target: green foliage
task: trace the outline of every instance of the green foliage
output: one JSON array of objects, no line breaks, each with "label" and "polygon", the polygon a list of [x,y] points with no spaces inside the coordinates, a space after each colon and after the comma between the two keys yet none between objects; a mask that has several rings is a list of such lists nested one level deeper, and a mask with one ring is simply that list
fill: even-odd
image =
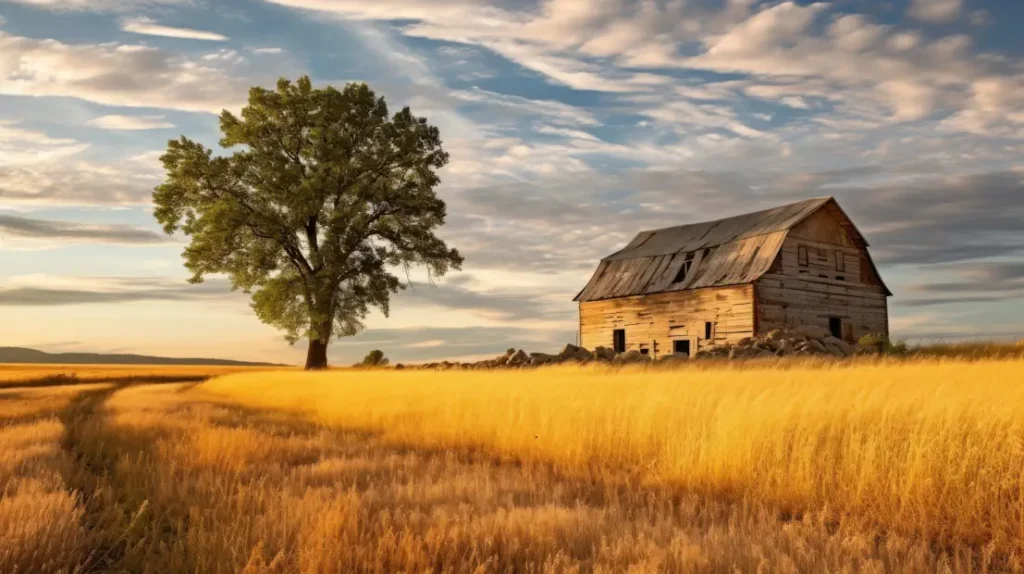
[{"label": "green foliage", "polygon": [[233,287],[252,294],[252,305],[259,319],[284,331],[290,343],[305,338],[325,343],[333,336],[353,335],[362,328],[362,320],[372,307],[388,315],[390,295],[406,287],[396,273],[421,264],[435,277],[460,267],[463,258],[433,233],[445,221],[446,205],[433,191],[440,181],[436,171],[448,162],[437,129],[405,108],[390,117],[383,98],[379,98],[364,84],[348,84],[340,91],[330,86],[314,90],[307,76],[293,83],[281,78],[275,90],[252,88],[240,118],[225,110],[220,117],[221,147],[236,150],[230,155],[220,155],[185,137],[170,142],[162,160],[168,178],[154,190],[155,216],[169,234],[180,230],[191,239],[183,254],[192,282],[199,283],[209,274],[227,274]]},{"label": "green foliage", "polygon": [[385,366],[389,364],[389,359],[386,358],[381,350],[373,350],[365,356],[361,363],[359,363],[355,366],[367,366],[371,367],[378,366]]},{"label": "green foliage", "polygon": [[858,342],[862,347],[870,349],[879,354],[890,355],[905,355],[909,352],[907,344],[904,340],[899,340],[895,342],[891,342],[888,336],[884,334],[879,333],[877,334],[868,334],[861,337]]}]

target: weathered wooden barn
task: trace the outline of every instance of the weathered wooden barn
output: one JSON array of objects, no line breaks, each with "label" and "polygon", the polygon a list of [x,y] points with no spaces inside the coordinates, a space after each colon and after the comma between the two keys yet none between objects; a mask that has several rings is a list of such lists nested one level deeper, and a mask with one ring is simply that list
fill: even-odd
[{"label": "weathered wooden barn", "polygon": [[887,297],[891,295],[881,278],[867,250],[868,242],[832,197],[823,197],[718,220],[640,232],[625,248],[603,259],[585,288],[578,295],[581,345],[588,348],[606,346],[620,352],[634,350],[656,356],[671,353],[693,354],[708,345],[728,343],[783,327],[817,326],[850,343],[869,333],[888,333]]}]

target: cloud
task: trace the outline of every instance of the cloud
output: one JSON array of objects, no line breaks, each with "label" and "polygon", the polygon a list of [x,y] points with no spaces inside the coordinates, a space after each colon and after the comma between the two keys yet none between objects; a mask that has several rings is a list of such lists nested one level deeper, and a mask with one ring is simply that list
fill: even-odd
[{"label": "cloud", "polygon": [[137,8],[165,5],[177,5],[188,4],[192,0],[1,0],[5,2],[19,4],[55,11],[119,12],[125,12],[137,10]]},{"label": "cloud", "polygon": [[168,236],[148,230],[127,225],[69,222],[19,217],[0,213],[0,237],[7,235],[18,238],[53,241],[59,241],[61,245],[68,241],[79,242],[112,243],[134,245],[148,245],[174,243]]},{"label": "cloud", "polygon": [[[546,0],[518,10],[491,2],[442,3],[429,0],[404,0],[383,6],[356,0],[266,0],[281,5],[336,14],[347,19],[405,22],[399,29],[406,36],[482,47],[552,82],[578,90],[606,92],[621,103],[621,95],[652,94],[652,112],[668,116],[666,91],[684,99],[675,105],[694,105],[691,99],[708,99],[709,93],[680,92],[681,79],[650,70],[703,70],[744,76],[735,82],[786,86],[785,94],[759,96],[792,108],[818,111],[817,117],[858,126],[858,132],[898,122],[911,122],[958,114],[943,125],[947,130],[992,135],[1019,135],[1024,129],[1016,94],[1021,93],[1006,58],[972,54],[970,38],[961,34],[928,38],[919,32],[877,23],[868,16],[841,13],[830,3],[732,1],[724,3],[607,2],[596,5],[567,0]],[[935,19],[953,16],[960,11],[960,0],[916,0],[911,11]],[[761,137],[740,119],[727,129],[744,137]],[[684,110],[677,130],[687,130],[693,113]],[[832,105],[815,109],[807,97],[828,99]]]},{"label": "cloud", "polygon": [[548,290],[502,289],[471,288],[472,277],[465,275],[458,275],[437,286],[419,282],[413,282],[408,289],[396,296],[396,302],[444,307],[446,309],[468,311],[487,318],[500,321],[518,321],[534,319],[544,319],[557,320],[571,319],[573,313],[567,304],[576,293],[571,289],[561,293],[553,293]]},{"label": "cloud", "polygon": [[89,144],[68,138],[54,138],[41,131],[19,127],[16,122],[0,121],[0,171],[6,165],[31,164],[45,163],[63,159],[80,153],[89,148]]},{"label": "cloud", "polygon": [[268,54],[275,55],[284,53],[286,51],[282,48],[276,47],[268,47],[264,48],[255,48],[251,50],[255,54]]},{"label": "cloud", "polygon": [[242,295],[232,294],[226,280],[211,280],[195,285],[163,278],[131,277],[79,277],[23,276],[6,279],[0,285],[0,306],[56,306],[90,304],[123,303],[142,301],[179,301],[216,299]]},{"label": "cloud", "polygon": [[166,120],[166,116],[161,115],[143,116],[111,115],[106,115],[87,121],[86,125],[109,130],[142,130],[174,128],[176,125]]},{"label": "cloud", "polygon": [[835,193],[874,246],[873,253],[879,262],[891,264],[924,264],[958,262],[1024,252],[1024,240],[1021,235],[1024,218],[1024,174],[1009,171],[941,177],[919,177],[911,181],[894,181],[877,185],[867,189],[836,189]]},{"label": "cloud", "polygon": [[367,330],[353,337],[347,337],[333,342],[328,351],[333,361],[340,364],[357,362],[371,350],[381,348],[393,364],[397,362],[419,362],[449,360],[465,360],[496,356],[503,353],[508,347],[523,348],[529,351],[558,352],[565,344],[576,340],[575,330],[530,329],[508,326],[504,327],[419,327],[399,329],[377,329]]},{"label": "cloud", "polygon": [[229,38],[221,34],[193,29],[168,26],[159,24],[150,18],[141,17],[126,18],[122,23],[122,30],[136,34],[185,39],[212,41],[224,41]]},{"label": "cloud", "polygon": [[116,163],[100,163],[85,161],[40,162],[22,165],[0,165],[0,192],[4,205],[43,206],[108,206],[147,205],[151,203],[152,190],[160,182],[162,170],[158,162],[148,154],[129,158]]},{"label": "cloud", "polygon": [[908,13],[912,17],[919,20],[930,22],[946,22],[956,19],[960,14],[963,8],[963,0],[912,0]]},{"label": "cloud", "polygon": [[245,102],[249,82],[232,76],[220,68],[194,61],[178,54],[147,46],[108,43],[98,44],[68,44],[55,40],[43,40],[14,36],[0,32],[0,52],[5,56],[0,62],[0,94],[23,96],[58,96],[78,98],[106,105],[134,107],[151,107],[217,113],[225,108],[236,108]]}]

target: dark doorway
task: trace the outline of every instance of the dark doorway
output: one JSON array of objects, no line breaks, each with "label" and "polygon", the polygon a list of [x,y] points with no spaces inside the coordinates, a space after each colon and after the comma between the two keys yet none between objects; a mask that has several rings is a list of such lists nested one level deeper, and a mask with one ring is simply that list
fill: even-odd
[{"label": "dark doorway", "polygon": [[686,356],[690,356],[690,340],[675,340],[673,343],[673,352],[676,354],[685,354]]},{"label": "dark doorway", "polygon": [[842,338],[842,319],[837,317],[829,317],[829,330],[832,336],[838,338]]},{"label": "dark doorway", "polygon": [[625,342],[625,329],[615,329],[613,332],[613,349],[616,353],[625,352],[626,343]]}]

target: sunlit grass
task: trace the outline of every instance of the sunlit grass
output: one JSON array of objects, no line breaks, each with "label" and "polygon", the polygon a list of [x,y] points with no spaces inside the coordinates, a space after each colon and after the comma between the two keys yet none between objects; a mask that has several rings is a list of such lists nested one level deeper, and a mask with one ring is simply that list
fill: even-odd
[{"label": "sunlit grass", "polygon": [[1020,551],[1024,536],[1024,360],[975,362],[935,361],[860,363],[856,366],[733,368],[661,371],[653,370],[553,369],[530,371],[263,373],[231,375],[208,382],[201,389],[252,407],[294,410],[331,424],[378,431],[390,440],[433,447],[483,447],[505,458],[550,462],[570,473],[662,484],[717,497],[771,501],[796,510],[821,509],[854,514],[901,531],[916,532],[941,543],[965,542]]},{"label": "sunlit grass", "polygon": [[81,383],[119,381],[154,382],[167,381],[200,380],[210,377],[235,373],[272,370],[289,367],[273,367],[181,365],[101,365],[49,364],[0,364],[0,388],[36,385],[42,386],[49,385],[57,386]]}]

